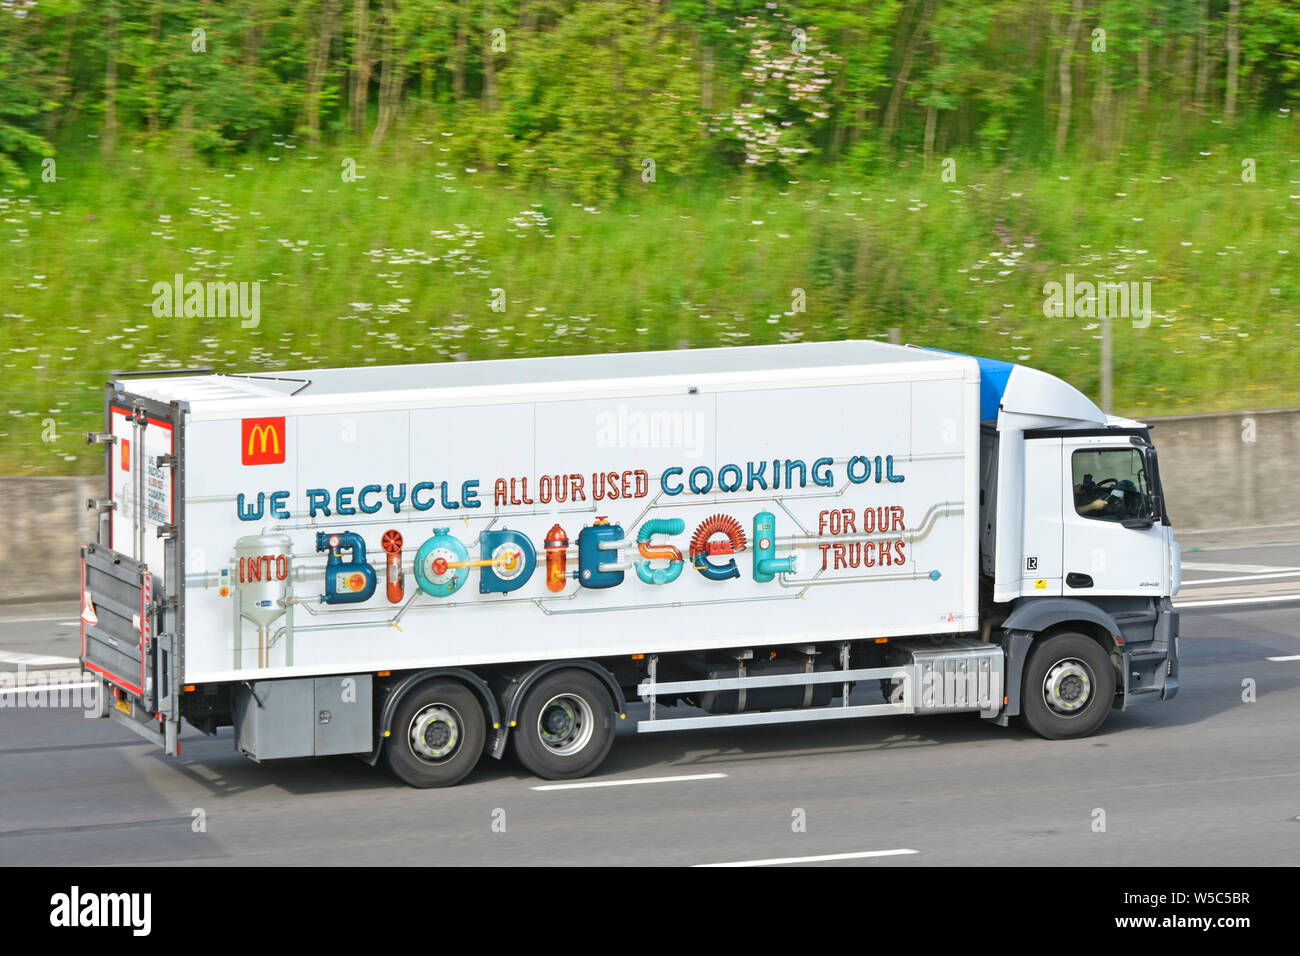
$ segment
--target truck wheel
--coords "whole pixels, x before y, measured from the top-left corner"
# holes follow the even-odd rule
[[[1034,732],[1047,739],[1060,739],[1086,737],[1098,729],[1109,714],[1115,690],[1115,676],[1109,657],[1099,644],[1087,636],[1076,633],[1062,633],[1049,638],[1034,648],[1027,661],[1022,694],[1022,718]]]
[[[486,722],[482,708],[475,693],[456,681],[437,680],[419,685],[406,694],[396,707],[385,749],[386,762],[393,773],[409,785],[420,788],[447,787],[458,783],[474,768],[483,752],[486,734]]]
[[[596,769],[608,754],[614,740],[614,712],[609,692],[601,680],[589,672],[575,669],[561,671],[542,677],[529,691],[521,707],[511,739],[516,757],[525,768],[543,779],[565,779],[581,777]]]

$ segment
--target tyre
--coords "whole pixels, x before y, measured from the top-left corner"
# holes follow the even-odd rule
[[[1034,732],[1047,739],[1086,738],[1102,725],[1111,708],[1115,690],[1115,674],[1107,652],[1089,636],[1076,633],[1061,633],[1041,641],[1030,653],[1024,676],[1021,711],[1022,719]]]
[[[457,783],[473,770],[483,752],[486,738],[486,721],[481,704],[473,691],[456,681],[435,680],[418,685],[406,693],[395,710],[385,748],[386,763],[394,774],[409,785],[420,788],[448,787]]]
[[[597,768],[603,761],[613,744],[615,714],[609,691],[601,679],[586,671],[573,669],[560,671],[542,677],[529,689],[520,709],[511,740],[516,758],[527,770],[544,779],[570,779],[584,776]]]

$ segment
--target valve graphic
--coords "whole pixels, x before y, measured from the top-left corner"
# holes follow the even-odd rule
[[[369,600],[375,590],[376,578],[374,570],[366,561],[366,552],[364,542],[358,533],[348,531],[338,533],[318,532],[316,536],[316,551],[328,551],[325,573],[325,591],[321,598],[322,602],[328,604],[359,603]],[[349,558],[344,560],[343,551],[349,552]]]
[[[423,543],[417,551],[414,568],[417,583],[421,590],[433,597],[448,597],[463,586],[467,577],[462,570],[469,559],[467,548],[460,540],[449,534],[450,528],[434,528],[434,535]]]
[[[494,555],[485,559],[470,559],[466,545],[449,533],[450,528],[435,528],[433,537],[425,541],[417,552],[415,563],[415,575],[421,590],[434,597],[447,597],[459,590],[468,578],[466,570],[476,568],[492,568],[505,581],[519,580],[518,586],[532,573],[532,563],[529,558],[530,543],[526,549],[514,541],[514,547],[500,547]]]
[[[400,603],[404,596],[404,575],[402,569],[402,556],[403,538],[400,532],[394,529],[390,529],[384,533],[381,539],[381,547],[387,556],[386,569],[386,595],[390,603]]]
[[[548,589],[555,593],[563,592],[567,582],[566,559],[569,540],[563,528],[556,522],[547,534],[544,543],[544,549],[546,553],[546,581]]]
[[[753,533],[755,545],[753,575],[754,580],[762,583],[771,582],[777,574],[796,573],[798,564],[798,554],[792,554],[781,559],[775,556],[775,515],[765,510],[755,515],[753,527]]]
[[[530,578],[536,566],[536,550],[527,536],[518,531],[502,528],[481,533],[479,551],[487,558],[472,563],[480,568],[480,593],[506,593],[522,587]]]
[[[643,560],[636,561],[634,565],[639,578],[647,584],[661,585],[673,582],[679,577],[684,565],[681,550],[667,544],[655,543],[651,540],[654,534],[678,535],[684,532],[685,524],[681,518],[668,519],[652,519],[645,522],[637,535],[638,551]],[[670,564],[661,568],[652,568],[650,562],[656,559],[666,559]]]

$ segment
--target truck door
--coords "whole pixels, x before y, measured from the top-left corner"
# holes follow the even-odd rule
[[[1169,571],[1165,557],[1165,535],[1157,512],[1158,502],[1146,448],[1130,443],[1120,444],[1111,439],[1063,439],[1062,474],[1069,486],[1063,489],[1062,508],[1064,581],[1062,595],[1168,595]]]
[[[178,576],[176,521],[176,415],[166,406],[141,407],[126,396],[122,404],[110,400],[109,408],[108,483],[112,508],[109,512],[109,542],[89,544],[82,550],[82,659],[86,667],[117,687],[113,715],[138,729],[143,727],[173,754],[179,725],[177,656]]]
[[[110,408],[111,432],[116,440],[111,449],[110,481],[111,497],[115,507],[110,513],[110,548],[145,564],[156,578],[162,578],[166,571],[164,562],[165,542],[158,534],[159,527],[173,524],[175,519],[173,496],[174,470],[164,462],[174,453],[174,427],[172,421],[113,404]]]

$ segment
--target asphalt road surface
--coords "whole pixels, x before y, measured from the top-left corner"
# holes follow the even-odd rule
[[[14,706],[29,696],[11,682],[38,678],[78,685],[76,604],[0,607],[0,669],[11,678],[0,709],[0,864],[321,864],[684,865],[822,860],[841,865],[1296,865],[1300,858],[1300,542],[1184,549],[1181,693],[1171,702],[1143,701],[1126,712],[1112,711],[1101,732],[1080,741],[1044,741],[1017,726],[1001,729],[972,715],[885,718],[637,736],[633,707],[608,760],[595,776],[558,788],[490,757],[458,788],[419,792],[350,757],[255,763],[235,753],[229,728],[213,739],[186,728],[181,758],[168,758],[111,721],[84,719],[77,708],[38,709]]]

